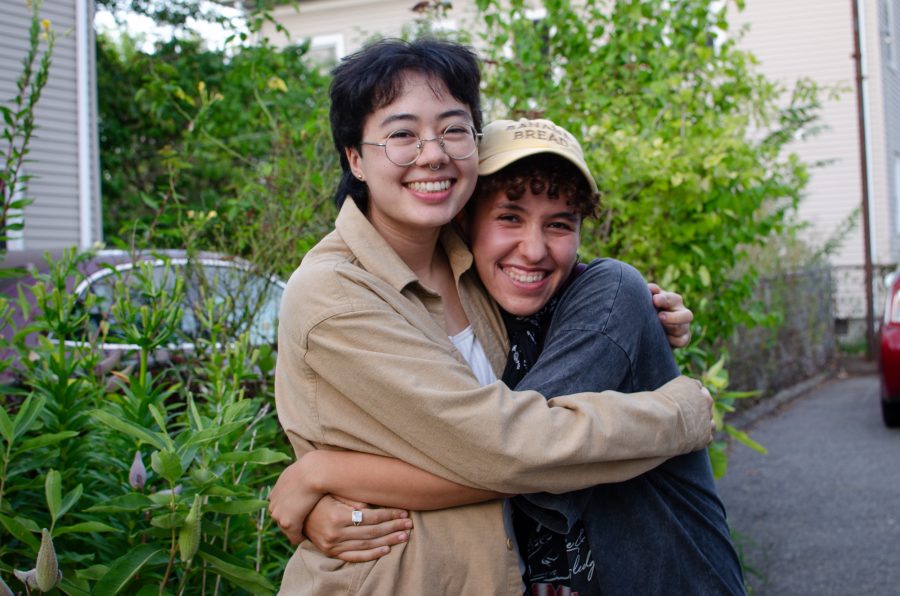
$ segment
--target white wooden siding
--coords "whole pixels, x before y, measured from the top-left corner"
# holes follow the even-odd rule
[[[24,172],[32,176],[26,194],[35,201],[25,209],[25,227],[22,240],[25,249],[51,249],[78,245],[81,239],[79,211],[78,158],[75,25],[76,15],[76,0],[45,0],[40,17],[50,20],[57,37],[48,82],[35,111],[36,127]],[[21,63],[27,48],[30,11],[23,0],[0,0],[2,15],[0,22],[0,101],[9,106],[16,92],[15,82],[21,71]],[[93,239],[100,239],[101,217],[99,206],[99,185],[96,134],[96,108],[92,108],[90,128],[94,130],[91,185]],[[96,89],[93,65],[89,88]],[[90,102],[96,103],[95,90]]]
[[[360,48],[375,34],[385,37],[399,36],[404,25],[412,24],[417,15],[410,9],[416,4],[416,0],[299,0],[298,7],[284,6],[276,8],[272,16],[289,31],[294,42],[320,35],[341,35],[346,53],[351,53]],[[474,1],[456,0],[448,17],[460,27],[466,26],[474,11]],[[276,32],[271,25],[266,24],[260,33],[276,45],[286,45],[288,41],[283,34]]]

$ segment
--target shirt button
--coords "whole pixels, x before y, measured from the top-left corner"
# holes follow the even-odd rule
[[[513,547],[512,542],[510,538],[507,538],[506,542],[506,546],[509,551],[513,551]]]

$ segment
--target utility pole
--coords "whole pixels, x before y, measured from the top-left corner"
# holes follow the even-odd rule
[[[873,276],[870,221],[869,217],[868,150],[866,111],[864,89],[864,80],[858,0],[850,0],[852,13],[854,41],[854,51],[853,56],[856,74],[855,80],[856,86],[857,111],[860,160],[861,188],[862,192],[861,209],[864,250],[864,275],[866,310],[866,354],[867,360],[873,360],[876,353],[874,315]]]

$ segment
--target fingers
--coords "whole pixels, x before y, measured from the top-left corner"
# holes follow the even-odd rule
[[[398,535],[412,529],[412,521],[409,519],[399,519],[382,522],[378,524],[372,525],[349,526],[340,531],[344,541],[353,542],[367,542],[366,548],[371,548],[374,546],[382,544],[395,544],[398,542],[393,540],[378,543],[372,542],[379,539]],[[359,545],[354,543],[351,548]]]
[[[320,550],[331,558],[350,553],[343,560],[364,561],[385,555],[384,547],[388,547],[408,541],[413,524],[408,511],[389,508],[382,509],[354,508],[345,504],[347,500],[326,496],[320,502],[307,519],[303,534]],[[360,513],[362,518],[357,525],[353,520],[353,512]]]
[[[409,518],[409,511],[390,508],[382,508],[370,509],[366,507],[354,508],[363,512],[363,520],[359,527],[363,528],[377,525],[392,520],[400,520]],[[350,520],[350,515],[348,512],[346,516],[348,521]],[[339,498],[335,497],[336,500],[343,501]]]
[[[667,326],[689,325],[693,321],[694,317],[693,312],[682,305],[675,310],[663,310],[658,313],[661,321]]]
[[[650,282],[651,283],[648,283],[649,290],[650,288],[651,295],[656,295],[663,291],[662,290],[660,286],[655,283]]]
[[[681,348],[687,346],[690,342],[692,336],[690,326],[685,324],[676,326],[664,325],[668,341],[671,346],[675,348]]]
[[[344,553],[354,551],[368,551],[404,543],[408,541],[410,537],[410,532],[406,530],[379,535],[364,539],[349,539],[329,545],[325,545],[323,552],[329,556],[336,557]]]

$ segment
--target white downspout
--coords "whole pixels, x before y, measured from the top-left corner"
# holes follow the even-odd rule
[[[89,90],[90,76],[90,28],[93,24],[88,20],[89,8],[88,0],[76,0],[76,18],[75,22],[76,40],[76,71],[78,172],[79,236],[79,246],[83,249],[90,247],[94,240],[91,193],[91,161],[90,94]]]

